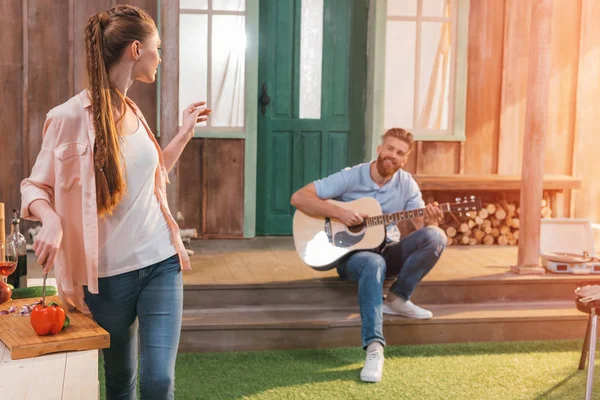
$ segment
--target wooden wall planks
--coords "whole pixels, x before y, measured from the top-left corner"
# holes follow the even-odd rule
[[[195,228],[200,233],[205,231],[205,219],[203,216],[203,199],[205,186],[203,180],[203,171],[206,167],[203,161],[203,139],[193,139],[188,144],[184,150],[179,161],[177,181],[177,187],[179,202],[177,210],[171,205],[172,212],[180,211],[183,216],[184,220],[179,222],[181,227],[190,229]]]
[[[179,209],[185,218],[180,224],[182,228],[196,228],[203,237],[243,237],[244,171],[244,140],[234,139],[204,139],[194,139],[189,143],[181,157],[178,176],[178,187]]]
[[[9,0],[0,0],[0,35],[3,39],[3,49],[0,53],[0,157],[2,164],[0,171],[0,202],[4,202],[6,206],[6,233],[10,232],[9,227],[11,209],[17,207],[20,202],[20,194],[17,186],[20,181],[24,167],[26,151],[24,147],[28,143],[24,140],[22,127],[23,115],[23,75],[22,71],[23,49],[23,8],[20,2]]]
[[[577,0],[567,2],[555,0],[553,4],[552,32],[551,71],[550,90],[549,94],[547,131],[545,137],[545,162],[544,169],[546,173],[561,174],[570,174],[573,158],[573,137],[575,118],[578,68],[581,7],[581,2]]]
[[[597,150],[600,146],[600,135],[598,135],[598,121],[600,121],[600,81],[597,76],[600,68],[600,23],[600,2],[593,0],[582,0],[581,15],[580,44],[577,87],[577,98],[576,117],[574,135],[575,151],[573,162],[573,175],[582,178],[584,189],[574,194],[574,200],[571,204],[574,216],[578,217],[589,218],[596,223],[600,223],[600,186],[597,182],[600,175],[600,163]]]
[[[504,1],[477,1],[471,3],[469,32],[468,61],[467,100],[466,133],[464,168],[465,174],[490,173],[496,173],[498,160],[498,146],[502,76],[504,17]],[[431,162],[435,163],[435,156]]]
[[[521,170],[526,99],[527,95],[527,81],[531,9],[531,3],[514,0],[506,0],[504,24],[503,46],[502,85],[498,158],[498,174],[521,175]]]
[[[34,163],[41,146],[42,138],[41,132],[45,121],[47,112],[54,107],[68,100],[73,95],[69,91],[69,61],[70,51],[68,38],[69,34],[69,0],[59,0],[51,2],[42,0],[27,0],[28,6],[26,17],[27,37],[27,51],[25,55],[24,70],[26,74],[27,84],[23,94],[28,101],[25,125],[29,128],[24,132],[28,148],[28,156],[24,169],[29,172]]]
[[[206,224],[205,233],[220,236],[243,236],[244,173],[244,140],[210,139],[205,139],[204,147],[205,188],[206,204],[205,208]]]
[[[29,172],[41,144],[41,128],[48,111],[82,89],[86,82],[83,29],[89,16],[116,4],[117,0],[55,0],[51,2],[40,0],[0,0],[0,33],[3,38],[3,50],[0,54],[0,128],[0,153],[4,168],[0,169],[0,197],[10,210],[20,204],[19,183]],[[468,61],[466,143],[418,142],[405,168],[413,173],[520,174],[527,82],[530,9],[520,0],[480,0],[471,2]],[[563,200],[568,211],[570,202],[573,216],[588,217],[600,223],[600,190],[594,183],[600,169],[595,150],[600,146],[600,136],[595,134],[600,108],[600,87],[597,79],[600,43],[600,28],[596,22],[600,17],[600,7],[595,0],[554,1],[552,33],[552,77],[550,90],[548,131],[546,137],[545,169],[547,173],[572,174],[583,179],[584,189]],[[243,140],[194,139],[183,156],[180,168],[185,168],[185,173],[175,172],[169,195],[170,202],[177,195],[182,196],[172,211],[182,211],[186,218],[185,222],[203,229],[206,234],[241,235],[243,200],[243,162]],[[161,101],[164,147],[172,137],[173,123],[177,118],[177,94],[174,86],[178,75],[177,54],[171,54],[170,69],[166,68]],[[129,95],[141,108],[153,129],[157,127],[157,85],[133,85]],[[178,30],[173,28],[178,16],[178,1],[160,3],[163,20],[162,36],[168,43],[175,43]],[[158,3],[154,0],[131,0],[130,3],[145,8],[155,20],[158,16]],[[210,218],[213,212],[226,212],[225,226]],[[223,202],[223,195],[238,196],[233,203]],[[237,213],[230,213],[231,207],[238,207]]]

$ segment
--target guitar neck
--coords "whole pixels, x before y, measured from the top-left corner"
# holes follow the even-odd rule
[[[364,219],[366,227],[370,227],[380,225],[387,225],[393,222],[399,222],[404,220],[411,219],[417,217],[422,217],[424,214],[425,208],[416,209],[410,210],[370,217]],[[450,203],[445,203],[438,206],[444,212],[450,212]]]

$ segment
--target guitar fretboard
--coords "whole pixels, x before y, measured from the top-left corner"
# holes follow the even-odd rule
[[[393,222],[397,222],[418,217],[424,216],[425,208],[404,211],[365,218],[364,222],[367,227],[370,227],[380,225],[387,225]],[[442,212],[446,212],[450,211],[450,203],[445,203],[438,206],[444,211]]]

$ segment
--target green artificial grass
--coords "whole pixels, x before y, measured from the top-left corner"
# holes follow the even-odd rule
[[[387,399],[564,399],[583,399],[585,391],[586,371],[577,371],[583,341],[537,341],[533,342],[479,343],[442,345],[388,346],[385,350],[386,358],[382,383],[368,384],[360,381],[359,375],[364,359],[364,352],[359,348],[223,353],[183,353],[178,356],[176,371],[176,399]],[[596,366],[593,394],[600,399],[600,361]],[[101,399],[105,399],[102,358],[100,364]]]

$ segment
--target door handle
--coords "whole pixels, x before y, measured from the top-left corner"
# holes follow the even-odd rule
[[[259,98],[259,100],[261,104],[261,111],[264,117],[264,114],[265,116],[267,106],[271,103],[271,99],[268,95],[267,90],[267,86],[265,82],[263,82],[261,90],[261,95]]]

